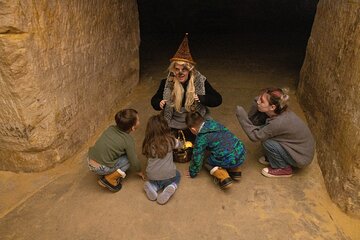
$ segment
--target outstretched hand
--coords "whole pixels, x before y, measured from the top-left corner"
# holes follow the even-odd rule
[[[145,182],[146,178],[145,176],[142,172],[138,172],[137,175],[143,179],[141,180],[144,180]]]

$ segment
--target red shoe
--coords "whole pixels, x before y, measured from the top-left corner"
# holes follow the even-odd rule
[[[265,168],[262,169],[262,175],[266,176],[267,177],[273,177],[271,178],[278,177],[291,177],[292,175],[292,170],[291,166],[287,166],[289,167],[281,168],[273,168],[269,167]]]

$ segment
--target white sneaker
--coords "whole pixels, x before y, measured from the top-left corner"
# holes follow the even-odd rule
[[[157,198],[157,202],[162,205],[166,203],[175,192],[176,190],[176,186],[173,184],[168,185],[165,189],[164,189],[162,193],[159,194]]]
[[[263,156],[259,158],[258,161],[260,163],[266,166],[269,166],[270,165],[269,160],[268,162],[265,156]]]
[[[157,191],[157,190],[156,186],[155,186],[148,181],[146,181],[144,185],[144,191],[145,191],[147,196],[149,200],[154,201],[156,200],[158,196]]]

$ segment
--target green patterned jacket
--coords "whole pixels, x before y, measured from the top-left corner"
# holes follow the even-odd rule
[[[202,163],[206,150],[210,151],[210,156],[208,157],[207,162],[209,165],[222,167],[227,169],[236,167],[240,165],[244,162],[245,158],[245,149],[243,143],[232,133],[225,127],[219,123],[213,120],[206,120],[196,138],[193,153],[193,158],[190,164],[189,171],[191,177],[195,177],[201,169]]]

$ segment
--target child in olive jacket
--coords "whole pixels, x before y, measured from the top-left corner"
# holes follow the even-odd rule
[[[95,144],[95,145],[90,148],[88,154],[88,166],[91,171],[100,176],[98,182],[100,186],[108,188],[110,191],[115,192],[119,191],[122,187],[121,181],[126,175],[125,171],[131,166],[136,171],[138,175],[144,179],[144,176],[141,170],[141,165],[136,154],[134,138],[129,134],[136,130],[140,123],[137,110],[131,109],[124,109],[115,114],[115,119],[116,125],[109,126],[102,134]]]

